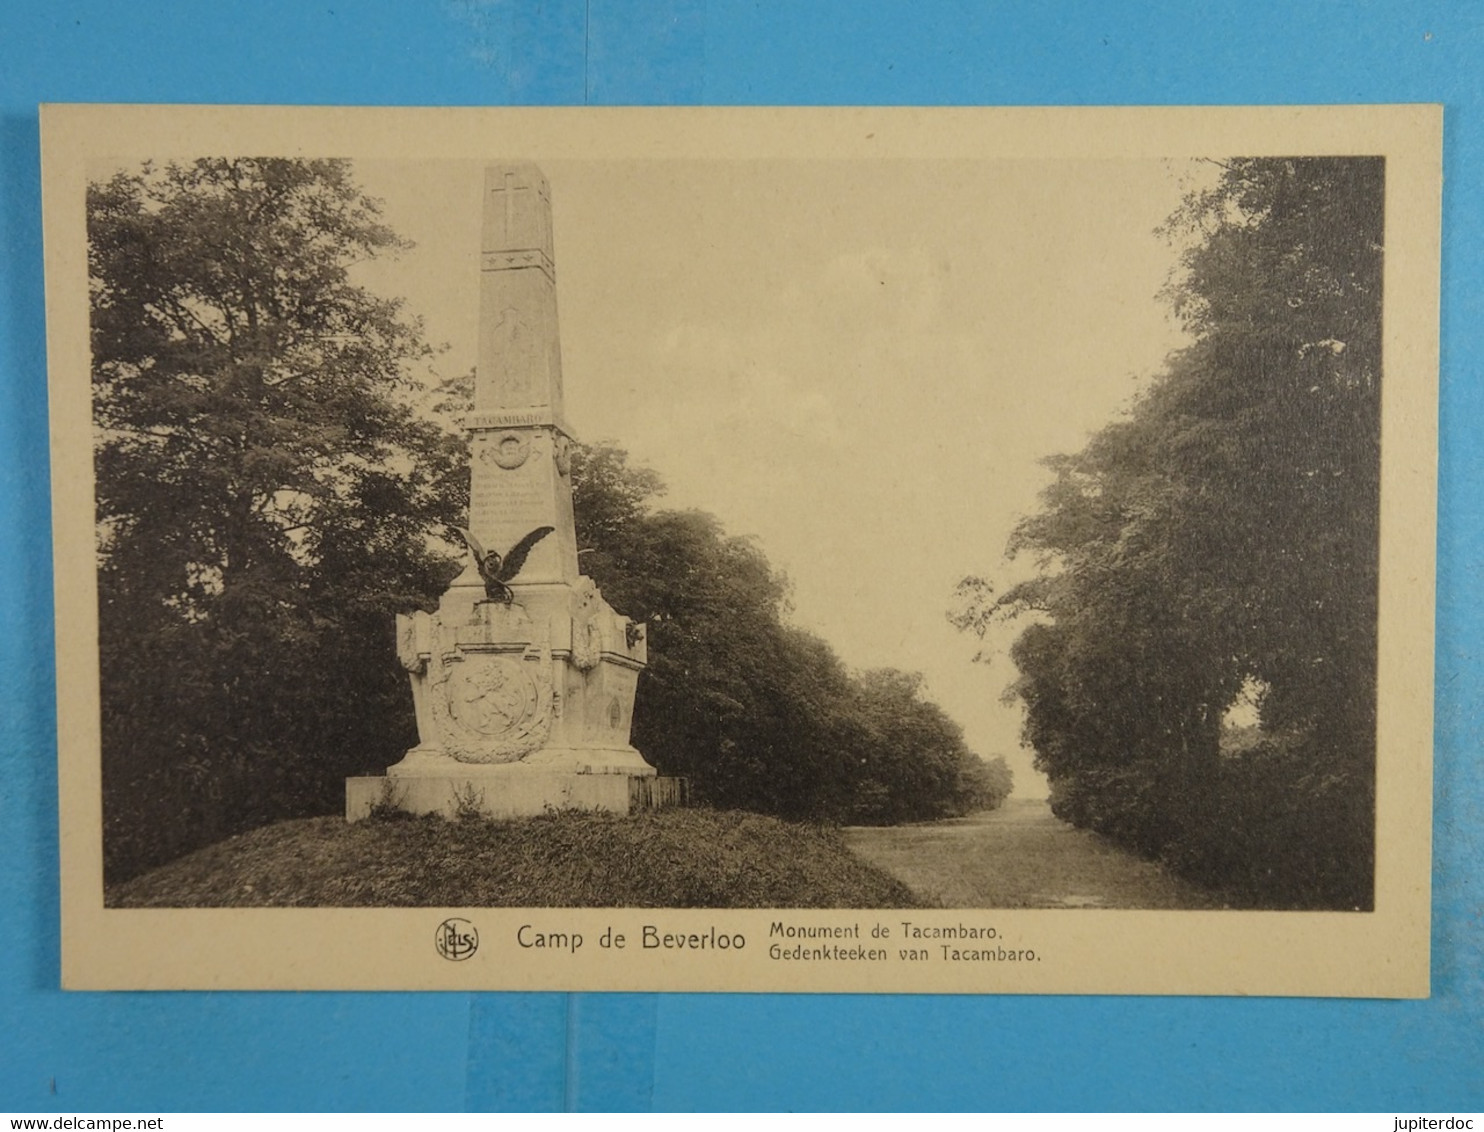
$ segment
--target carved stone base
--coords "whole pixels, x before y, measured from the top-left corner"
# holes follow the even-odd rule
[[[512,586],[517,595],[511,604],[487,600],[478,577],[462,576],[454,582],[435,613],[418,612],[397,618],[399,660],[410,674],[420,742],[382,778],[347,779],[347,816],[354,821],[379,803],[420,813],[454,813],[471,808],[496,817],[571,807],[629,812],[630,778],[654,778],[656,772],[629,743],[635,690],[647,655],[644,636],[606,604],[590,579]]]

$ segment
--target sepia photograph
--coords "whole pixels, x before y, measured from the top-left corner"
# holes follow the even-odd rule
[[[64,840],[64,943],[69,986],[431,986],[1425,995],[1426,991],[1433,469],[1436,457],[1437,118],[1430,107],[1260,111],[820,112],[362,112],[57,107],[46,122]],[[330,943],[352,922],[381,941],[373,958]],[[160,962],[161,939],[185,933],[181,965]]]

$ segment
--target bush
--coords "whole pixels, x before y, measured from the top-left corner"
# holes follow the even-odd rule
[[[1351,761],[1316,749],[1313,744],[1271,739],[1223,756],[1197,800],[1175,788],[1159,764],[1149,759],[1114,768],[1091,768],[1053,783],[1051,802],[1054,815],[1075,825],[1092,829],[1222,894],[1230,902],[1247,907],[1364,910],[1373,908],[1374,792],[1368,775]]]
[[[1374,791],[1370,777],[1340,758],[1305,745],[1292,749],[1280,742],[1268,742],[1222,760],[1215,792],[1216,803],[1205,823],[1168,845],[1164,855],[1172,866],[1193,879],[1222,888],[1243,903],[1275,908],[1325,908],[1337,910],[1369,910],[1373,908],[1374,840]]]

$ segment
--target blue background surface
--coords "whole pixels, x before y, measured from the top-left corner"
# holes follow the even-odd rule
[[[921,1108],[1034,1109],[1484,1109],[1484,926],[1481,922],[1484,798],[1479,775],[1484,471],[1481,306],[1484,7],[1477,3],[1325,2],[1114,3],[1104,0],[761,3],[750,0],[349,0],[195,4],[13,0],[0,11],[0,530],[0,667],[11,681],[0,709],[0,1110]],[[59,988],[56,788],[37,106],[42,101],[382,104],[1086,104],[1440,102],[1446,104],[1433,997],[1419,1002],[1164,999],[432,994],[63,994]]]

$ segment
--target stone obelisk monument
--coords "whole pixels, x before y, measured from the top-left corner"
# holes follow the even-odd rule
[[[463,421],[471,442],[470,534],[486,558],[484,577],[472,546],[465,570],[454,580],[434,613],[417,612],[397,617],[398,657],[410,675],[420,741],[386,776],[347,780],[347,816],[355,820],[380,803],[415,812],[481,812],[505,817],[565,807],[628,811],[635,779],[653,779],[655,771],[628,742],[636,684],[647,657],[644,633],[605,603],[593,582],[578,571],[570,478],[570,432],[564,419],[550,196],[546,179],[533,164],[494,164],[485,170],[480,295],[480,330],[474,411]],[[510,550],[546,527],[518,567]],[[485,584],[496,555],[512,561],[494,585]],[[653,801],[655,782],[639,793]]]

